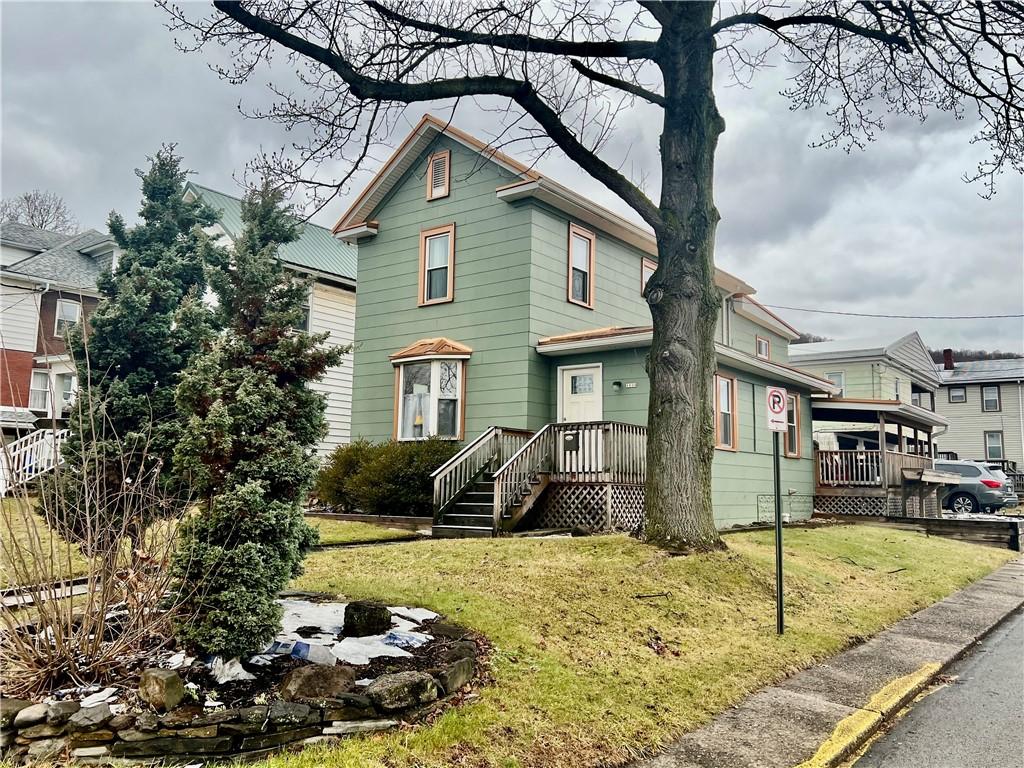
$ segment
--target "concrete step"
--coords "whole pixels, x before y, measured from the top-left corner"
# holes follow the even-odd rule
[[[435,538],[488,538],[492,537],[492,531],[490,526],[486,527],[448,525],[443,524],[432,526],[432,536]]]

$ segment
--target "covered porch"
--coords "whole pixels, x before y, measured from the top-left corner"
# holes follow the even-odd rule
[[[949,424],[944,418],[927,409],[899,401],[838,398],[812,399],[812,414],[815,442],[815,507],[823,512],[915,516],[939,516],[942,487],[957,483],[957,477],[934,470],[934,431]]]

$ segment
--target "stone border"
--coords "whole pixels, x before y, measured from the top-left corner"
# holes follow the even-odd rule
[[[197,705],[181,705],[162,715],[147,711],[114,715],[107,703],[82,708],[79,701],[53,701],[35,704],[19,699],[0,699],[0,756],[15,763],[69,759],[86,764],[126,761],[203,761],[249,756],[283,748],[335,742],[349,735],[394,729],[401,721],[414,722],[439,709],[473,679],[476,668],[477,644],[466,640],[453,646],[449,662],[442,668],[424,672],[408,671],[379,676],[364,692],[342,694],[322,700],[281,701],[241,708],[206,710]]]

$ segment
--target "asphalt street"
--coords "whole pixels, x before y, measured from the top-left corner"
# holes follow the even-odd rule
[[[1019,610],[969,654],[952,666],[946,674],[957,679],[916,703],[890,731],[874,743],[854,765],[858,768],[1024,768],[1024,612]]]

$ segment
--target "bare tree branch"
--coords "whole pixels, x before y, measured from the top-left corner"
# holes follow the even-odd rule
[[[659,106],[665,106],[665,100],[663,96],[633,83],[609,76],[588,67],[578,60],[573,59],[569,63],[574,69],[593,81],[621,90],[643,99]]]

